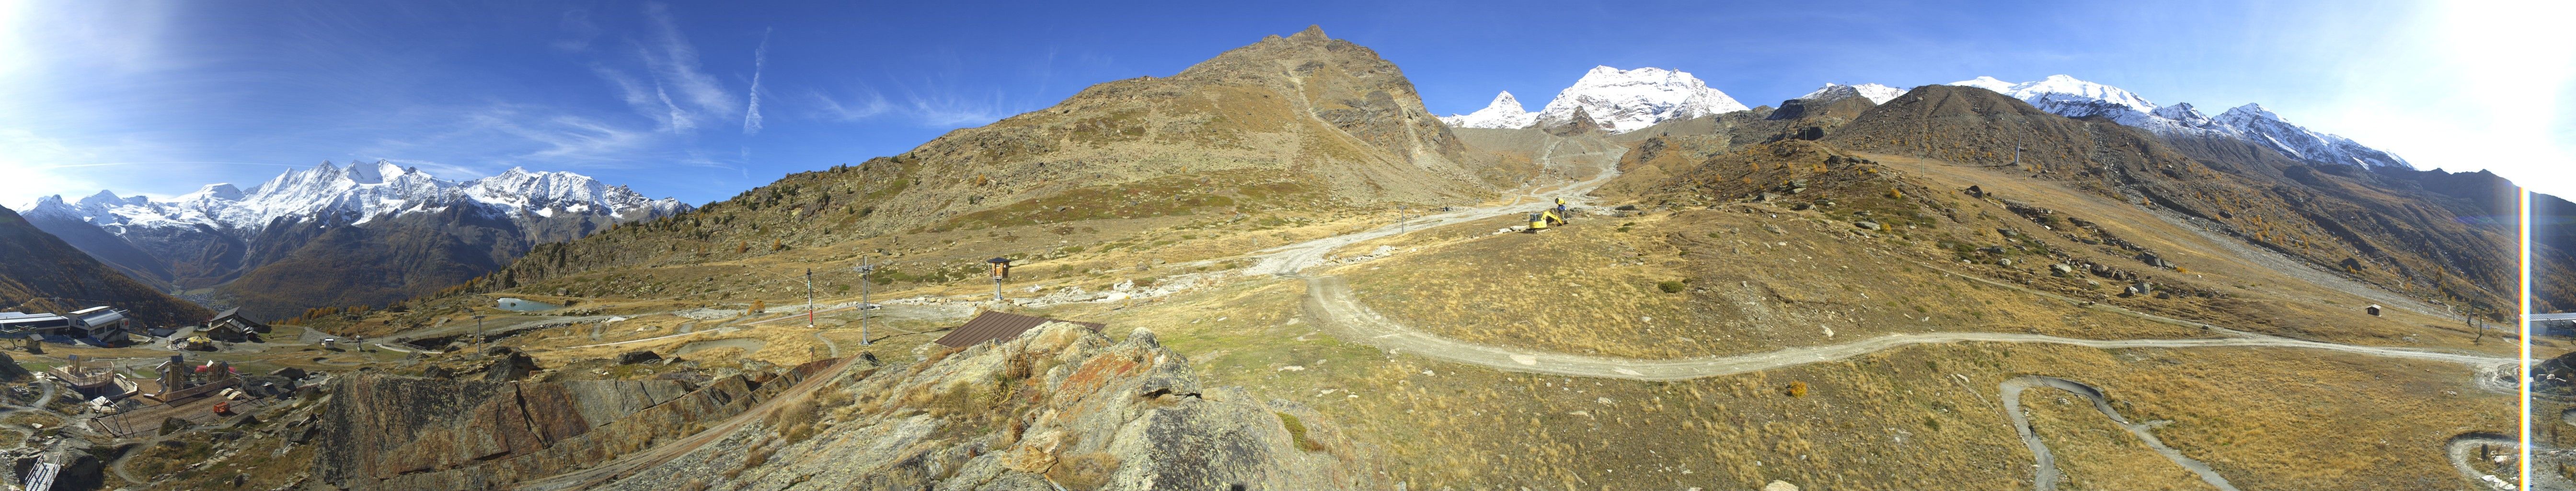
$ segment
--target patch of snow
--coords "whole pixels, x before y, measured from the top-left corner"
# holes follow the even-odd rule
[[[1797,98],[1818,103],[1828,103],[1855,97],[1866,98],[1874,104],[1883,104],[1905,93],[1906,89],[1871,83],[1848,85],[1828,83],[1821,88]]]

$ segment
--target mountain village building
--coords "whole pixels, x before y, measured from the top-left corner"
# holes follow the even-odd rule
[[[0,312],[0,337],[36,337],[48,342],[67,343],[77,342],[102,346],[113,346],[127,343],[132,320],[126,311],[105,306],[97,306],[72,312],[68,315]]]

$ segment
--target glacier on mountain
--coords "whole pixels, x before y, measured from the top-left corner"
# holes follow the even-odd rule
[[[2377,167],[2388,166],[2411,168],[2411,164],[2393,154],[2365,146],[2340,136],[2314,131],[2291,123],[2254,103],[2231,109],[2215,117],[2202,115],[2187,102],[2161,107],[2125,89],[2054,74],[2039,81],[2013,83],[1986,76],[1947,84],[1983,88],[2022,100],[2051,113],[2071,117],[2099,116],[2124,125],[2138,127],[2162,134],[2235,138],[2261,145],[2292,158],[2313,162]]]
[[[1486,107],[1472,113],[1439,118],[1452,127],[1510,129],[1525,128],[1531,126],[1535,118],[1535,113],[1528,112],[1510,92],[1504,90]]]
[[[1651,67],[1623,70],[1605,66],[1597,66],[1563,91],[1536,115],[1535,125],[1552,126],[1570,123],[1578,108],[1591,117],[1598,126],[1613,133],[1637,130],[1663,121],[1742,111],[1749,108],[1686,72]]]
[[[246,191],[229,183],[209,184],[193,192],[158,201],[142,196],[120,197],[108,190],[71,202],[58,195],[39,198],[25,213],[74,218],[122,235],[129,227],[196,227],[256,231],[282,219],[292,224],[332,215],[363,224],[380,216],[439,211],[466,204],[507,216],[524,214],[548,217],[560,211],[606,216],[623,221],[672,215],[690,208],[674,199],[650,199],[624,186],[611,186],[584,175],[567,172],[533,172],[515,167],[494,176],[463,181],[442,180],[419,170],[381,161],[340,166],[327,161],[315,167],[287,171]]]

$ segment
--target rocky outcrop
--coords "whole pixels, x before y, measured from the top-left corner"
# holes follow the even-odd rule
[[[768,395],[758,390],[765,385],[739,375],[700,386],[677,380],[505,383],[361,374],[334,382],[332,403],[324,412],[316,436],[315,475],[325,482],[354,489],[474,489],[552,475],[651,447],[656,440],[686,434],[709,422],[734,416]]]
[[[768,424],[747,428],[713,445],[598,489],[651,490],[682,488],[773,490],[804,489],[1109,489],[1349,489],[1378,487],[1369,451],[1348,439],[1323,416],[1295,402],[1260,398],[1237,387],[1204,387],[1185,358],[1161,346],[1149,331],[1137,330],[1121,343],[1071,324],[1050,323],[1008,342],[975,346],[906,367],[885,367],[817,391],[809,424],[792,413],[770,415]]]

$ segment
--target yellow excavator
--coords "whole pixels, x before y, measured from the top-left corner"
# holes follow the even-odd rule
[[[1539,230],[1565,225],[1567,221],[1563,218],[1567,210],[1565,198],[1556,198],[1556,207],[1529,214],[1529,223],[1528,231],[1534,233]]]

